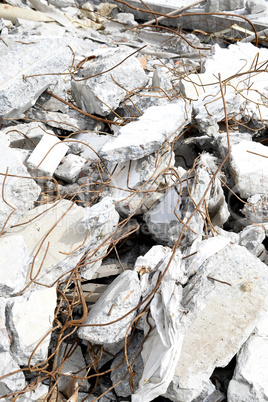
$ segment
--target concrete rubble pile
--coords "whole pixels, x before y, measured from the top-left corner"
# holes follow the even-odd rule
[[[102,2],[98,0],[7,0],[0,3],[0,391],[0,400],[21,402],[36,401],[125,401],[235,402],[268,401],[268,161],[267,134],[268,100],[268,1],[231,0],[183,1],[147,0],[146,4],[137,0]]]

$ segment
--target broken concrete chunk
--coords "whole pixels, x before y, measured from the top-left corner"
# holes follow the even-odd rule
[[[193,102],[193,111],[195,119],[198,124],[201,131],[207,134],[212,137],[217,135],[219,128],[218,123],[225,118],[225,111],[223,101],[219,94],[221,85],[217,84],[207,88],[209,88],[209,97],[208,93],[202,94],[198,97],[198,100]],[[242,98],[238,94],[235,86],[230,84],[226,86],[224,96],[228,119],[232,116],[237,115],[240,111],[242,103]],[[214,82],[217,81],[214,77]]]
[[[11,353],[19,365],[28,365],[28,360],[33,352],[30,365],[34,365],[46,359],[51,335],[50,332],[54,318],[54,311],[56,307],[56,287],[46,288],[39,287],[26,291],[23,295],[15,297],[9,300],[7,304],[8,329],[13,338],[13,343],[11,347]],[[41,340],[42,342],[38,345]]]
[[[145,112],[137,121],[129,123],[120,128],[116,138],[112,139],[102,147],[100,154],[103,158],[111,162],[123,162],[129,160],[136,160],[155,152],[162,146],[165,141],[171,142],[175,137],[179,135],[182,130],[189,121],[191,114],[191,108],[190,104],[181,99],[163,106],[155,106],[148,108]]]
[[[108,193],[116,203],[115,205],[118,212],[124,216],[128,216],[134,214],[141,214],[149,210],[154,203],[160,198],[163,193],[161,189],[166,187],[171,182],[169,174],[174,165],[174,154],[165,148],[158,154],[152,154],[137,160],[121,163],[119,163],[111,176],[111,185],[104,193]]]
[[[216,137],[216,139],[217,149],[223,159],[225,157],[228,151],[228,140],[227,133],[219,133]],[[229,138],[231,147],[238,144],[244,140],[248,141],[252,141],[252,137],[251,134],[247,133],[235,132],[230,132],[229,134]]]
[[[48,38],[44,38],[40,39],[35,36],[32,42],[26,45],[22,43],[17,42],[13,39],[6,38],[6,44],[0,41],[1,63],[2,67],[1,71],[0,90],[0,118],[13,117],[18,117],[33,105],[42,92],[46,90],[49,85],[57,81],[57,73],[62,73],[71,66],[72,60],[72,51],[62,39]],[[28,42],[31,39],[27,38]],[[36,76],[30,77],[32,75]]]
[[[135,310],[120,320],[120,318],[136,307],[140,301],[141,291],[138,276],[136,272],[127,270],[117,277],[94,305],[89,313],[87,318],[83,324],[86,325],[90,324],[91,326],[80,327],[78,331],[79,337],[98,344],[109,344],[118,342],[124,338],[126,334],[126,330],[135,317],[136,313]],[[118,321],[112,324],[103,326],[97,326],[93,324],[100,324],[107,323],[119,319]]]
[[[268,192],[268,179],[267,175],[268,167],[268,147],[256,142],[242,141],[239,144],[232,146],[230,157],[230,169],[238,191],[241,197],[246,199],[256,194],[264,194]]]
[[[239,234],[239,243],[242,247],[243,246],[255,256],[257,257],[261,256],[264,251],[265,251],[265,247],[262,243],[265,238],[266,238],[267,234],[268,223],[267,222],[265,227],[265,224],[261,225],[250,225],[245,227]]]
[[[72,81],[72,91],[78,106],[89,113],[95,113],[103,116],[108,115],[111,111],[116,109],[124,98],[128,91],[145,86],[148,79],[138,60],[133,56],[124,61],[130,53],[129,49],[126,50],[119,49],[115,50],[110,50],[104,53],[84,66],[84,69],[79,71],[79,78]],[[104,72],[110,70],[106,73]]]
[[[16,224],[20,217],[21,217],[30,209],[34,207],[34,202],[38,199],[41,189],[30,176],[25,167],[15,156],[12,149],[0,143],[0,151],[1,155],[0,162],[0,220],[0,233],[5,224],[5,229],[7,229],[12,225]],[[7,173],[13,176],[5,176]]]
[[[39,122],[29,122],[31,123],[18,124],[14,126],[10,126],[2,129],[2,132],[8,136],[10,143],[13,148],[21,148],[30,149],[30,150],[34,149],[45,133],[47,127],[43,123]]]
[[[71,154],[68,154],[64,159],[63,163],[59,166],[58,167],[55,172],[55,176],[69,183],[74,183],[86,162],[86,159],[83,158],[79,156]]]
[[[62,129],[70,132],[74,132],[82,130],[95,130],[96,125],[96,121],[88,117],[83,115],[79,112],[73,109],[69,108],[64,113],[56,111],[45,111],[40,108],[35,107],[30,109],[28,113],[28,116],[33,119],[40,120],[44,121],[49,126]]]
[[[261,13],[266,11],[267,7],[267,2],[264,0],[247,0],[246,3],[246,10],[251,14],[256,14]]]
[[[62,159],[68,151],[68,146],[60,141],[53,133],[49,134],[45,133],[27,161],[27,167],[31,172],[33,176],[41,177],[44,176],[52,176],[60,163]]]
[[[98,153],[105,143],[110,140],[111,137],[108,135],[101,135],[95,132],[85,132],[77,134],[76,134],[72,136],[72,139],[76,141],[80,142],[81,148],[82,151],[80,156],[88,160],[94,161],[98,161],[99,159]]]
[[[21,390],[25,387],[26,383],[24,375],[19,366],[12,357],[9,352],[1,352],[0,355],[1,362],[0,371],[0,396],[8,395],[11,393]],[[14,374],[11,374],[3,378],[2,377],[8,374],[15,372]],[[8,399],[3,399],[6,400]]]
[[[0,236],[0,253],[1,257],[0,264],[0,275],[1,279],[0,284],[0,296],[9,297],[7,296],[13,295],[20,292],[25,287],[27,274],[27,267],[29,263],[29,257],[25,242],[22,236],[5,237]]]
[[[268,277],[267,266],[257,259],[243,247],[235,245],[229,245],[207,259],[184,289],[182,305],[188,313],[181,321],[181,325],[185,325],[185,333],[180,358],[175,371],[175,376],[173,380],[173,387],[179,400],[191,401],[200,395],[204,386],[208,381],[215,367],[222,367],[226,366],[252,332],[261,315],[267,311]]]
[[[268,218],[268,194],[255,194],[249,198],[241,211],[245,216],[247,220],[248,224],[254,223],[258,223],[267,222]]]
[[[99,251],[98,249],[113,232],[119,217],[110,198],[106,197],[99,203],[90,208],[85,209],[67,200],[63,200],[50,204],[42,205],[28,212],[20,223],[26,223],[9,230],[2,238],[9,237],[13,238],[14,235],[22,235],[29,255],[34,258],[32,263],[28,267],[28,279],[36,278],[43,283],[50,285],[66,272],[70,272],[76,265],[84,254],[90,250],[91,252],[86,265],[83,269],[84,275],[90,279],[101,264],[101,257],[106,253],[109,243],[105,244]],[[90,264],[90,257],[94,262],[94,264]]]
[[[268,393],[267,370],[266,371],[268,355],[268,316],[267,312],[262,315],[253,332],[251,335],[242,347],[237,356],[237,361],[233,379],[230,381],[228,389],[228,401],[233,402],[250,402],[254,400],[259,401],[263,401],[268,400]]]
[[[172,247],[175,244],[184,228],[183,236],[181,246],[190,246],[196,238],[202,239],[204,223],[204,216],[208,210],[212,224],[220,226],[226,222],[229,216],[229,212],[219,178],[216,176],[212,183],[210,183],[212,177],[217,168],[215,163],[215,159],[209,154],[203,153],[200,157],[195,169],[195,175],[193,179],[190,179],[191,173],[187,173],[181,177],[179,182],[176,187],[169,189],[160,199],[144,216],[146,222],[149,230],[157,240]],[[197,206],[201,202],[198,212],[194,212]],[[205,191],[209,185],[209,191]],[[184,226],[185,223],[188,227]]]

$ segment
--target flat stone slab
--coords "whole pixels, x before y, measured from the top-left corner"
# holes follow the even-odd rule
[[[0,296],[9,297],[7,296],[13,295],[21,291],[25,287],[27,275],[27,268],[30,260],[26,246],[26,245],[22,236],[5,237],[0,236],[0,253],[1,257],[0,262]]]
[[[251,333],[262,314],[267,311],[268,283],[268,275],[267,266],[255,257],[243,247],[230,244],[206,260],[184,289],[184,293],[182,303],[183,307],[188,313],[182,320],[182,325],[185,325],[185,333],[180,358],[175,371],[175,376],[173,380],[178,398],[188,402],[202,394],[203,385],[207,383],[215,367],[225,367],[239,350]]]
[[[191,108],[190,104],[180,98],[179,100],[163,106],[153,106],[147,109],[141,117],[136,121],[130,123],[120,128],[115,138],[105,143],[99,154],[105,159],[111,162],[121,162],[139,159],[152,153],[157,151],[165,141],[171,142],[177,136],[178,136],[185,126],[191,120]]]
[[[83,275],[86,277],[93,276],[94,273],[101,264],[101,255],[105,254],[109,244],[108,243],[98,251],[98,255],[94,252],[105,240],[106,236],[109,237],[114,230],[114,226],[118,223],[119,216],[115,209],[111,199],[106,196],[102,201],[91,207],[84,208],[78,206],[70,201],[64,199],[55,203],[42,205],[29,211],[20,222],[25,224],[12,228],[5,233],[1,239],[13,239],[15,235],[22,236],[26,245],[27,251],[32,260],[28,266],[27,282],[34,278],[46,284],[53,284],[60,276],[74,268],[81,258],[87,251],[91,250],[93,262],[98,256],[99,260],[91,265],[87,259],[88,266],[83,268]]]
[[[19,43],[9,37],[5,39],[6,44],[0,40],[1,67],[0,82],[0,118],[14,117],[18,117],[26,110],[33,106],[38,97],[52,84],[58,81],[57,73],[62,73],[71,66],[72,60],[72,54],[71,49],[67,47],[68,43],[61,38],[45,38],[39,39],[35,36],[32,43],[27,44]],[[28,37],[27,42],[32,41]],[[34,77],[28,77],[32,75],[38,75]]]
[[[13,335],[13,343],[11,347],[11,353],[19,365],[27,365],[30,357],[36,347],[30,363],[32,365],[36,364],[46,359],[51,335],[50,332],[54,318],[54,311],[56,307],[57,296],[55,287],[48,288],[42,287],[26,291],[23,295],[15,297],[9,300],[7,306],[7,311],[9,332]],[[42,341],[38,347],[37,346],[42,339]]]

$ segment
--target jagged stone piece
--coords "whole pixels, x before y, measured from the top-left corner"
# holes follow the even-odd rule
[[[241,141],[239,144],[232,146],[230,157],[230,169],[238,191],[241,197],[246,199],[256,194],[263,194],[268,193],[268,179],[267,175],[268,167],[268,148],[265,146],[259,143],[251,141]]]
[[[18,124],[14,126],[11,126],[3,128],[2,131],[8,138],[10,143],[13,148],[19,148],[34,149],[37,144],[41,139],[45,133],[46,127],[43,123],[39,122],[29,122],[31,123]]]
[[[77,155],[72,154],[68,154],[64,159],[63,164],[59,165],[55,172],[55,176],[69,183],[74,183],[85,164],[87,160]]]
[[[200,157],[195,169],[196,174],[193,179],[188,178],[188,172],[181,176],[180,181],[176,187],[169,189],[149,211],[143,215],[149,230],[157,240],[172,247],[175,244],[181,233],[184,224],[191,218],[187,225],[189,227],[184,229],[181,245],[189,247],[196,238],[202,239],[204,223],[204,216],[208,210],[210,217],[213,224],[221,226],[229,218],[229,213],[220,181],[217,175],[212,183],[209,183],[213,174],[217,169],[214,158],[209,154],[203,153]],[[197,206],[201,201],[205,193],[205,197],[198,210],[192,217],[191,216]],[[209,185],[209,191],[205,192]]]
[[[136,315],[135,311],[113,324],[104,326],[94,326],[96,324],[107,323],[120,318],[137,306],[140,300],[141,292],[138,276],[136,272],[127,270],[118,276],[101,296],[92,308],[83,324],[89,324],[94,325],[87,327],[80,327],[78,334],[81,339],[85,339],[98,344],[111,344],[116,343],[123,339],[126,334],[126,330]]]
[[[181,325],[184,325],[185,333],[180,358],[175,371],[172,388],[179,400],[191,401],[199,396],[207,383],[215,367],[225,367],[241,347],[251,333],[262,314],[267,313],[268,275],[267,266],[256,258],[243,247],[236,245],[228,245],[205,261],[184,289],[182,306],[188,313],[181,321]]]
[[[40,141],[32,153],[27,161],[27,166],[29,170],[33,171],[32,174],[34,176],[52,176],[60,163],[62,159],[68,151],[68,146],[60,141],[58,137],[53,134],[49,134],[45,133]]]
[[[120,128],[116,138],[112,139],[103,146],[101,150],[100,155],[111,162],[121,162],[138,159],[157,151],[166,140],[170,142],[180,133],[191,117],[191,108],[190,104],[180,98],[178,101],[162,106],[153,106],[147,109],[143,115],[136,121],[130,123]]]
[[[125,216],[128,216],[134,214],[141,214],[149,210],[152,205],[160,198],[163,193],[160,188],[165,188],[169,180],[169,176],[166,174],[170,168],[174,167],[175,158],[173,153],[163,151],[158,154],[152,154],[137,160],[127,162],[119,163],[111,176],[112,186],[107,189],[107,192],[116,203],[115,205],[118,212]]]
[[[134,56],[127,59],[125,58],[130,54],[129,50],[117,49],[113,49],[105,52],[94,60],[90,60],[90,64],[84,65],[84,69],[80,71],[79,78],[89,77],[88,79],[79,81],[79,79],[72,81],[72,89],[74,97],[79,107],[91,114],[95,113],[103,116],[108,115],[111,111],[117,108],[126,95],[126,90],[131,90],[145,86],[148,79],[138,60]],[[124,63],[120,63],[125,59]],[[105,71],[112,69],[106,73]]]
[[[54,318],[54,311],[56,307],[57,296],[56,295],[56,287],[46,288],[41,287],[26,291],[23,295],[14,297],[7,302],[8,329],[13,338],[13,343],[10,350],[15,360],[21,365],[27,365],[31,355],[38,343],[42,340],[40,344],[36,349],[31,360],[31,365],[41,362],[47,358],[48,348],[51,335],[50,332]]]
[[[6,221],[7,221],[5,228],[6,230],[12,225],[16,224],[20,217],[24,215],[30,209],[34,207],[34,202],[38,199],[41,189],[30,176],[25,167],[16,157],[12,149],[6,146],[2,143],[0,143],[0,152],[1,156],[0,161],[0,225],[0,233]],[[6,172],[8,167],[8,174],[15,175],[12,177],[5,177]],[[24,176],[22,177],[17,177],[15,176]]]
[[[237,356],[237,361],[234,375],[229,384],[228,391],[228,401],[233,402],[240,402],[263,401],[268,400],[268,377],[267,372],[268,350],[268,315],[267,312],[261,318],[256,327],[251,335],[242,347]]]
[[[1,62],[0,93],[0,118],[17,117],[33,105],[42,92],[46,90],[50,84],[54,83],[58,80],[57,73],[63,73],[72,64],[72,53],[70,48],[68,48],[68,42],[63,40],[63,38],[39,38],[35,35],[32,42],[30,37],[26,39],[31,42],[26,45],[18,42],[14,39],[6,38],[4,43],[2,40],[0,44]],[[31,75],[37,75],[39,76],[29,77]]]
[[[268,193],[264,194],[255,194],[248,199],[247,201],[248,203],[244,205],[243,209],[241,211],[245,216],[247,220],[248,224],[257,223],[267,222],[268,218]]]
[[[9,236],[19,235],[23,236],[29,255],[32,257],[36,256],[33,262],[28,267],[28,279],[36,278],[43,283],[50,284],[57,280],[60,276],[74,268],[82,256],[90,249],[93,261],[99,258],[97,262],[90,264],[90,258],[87,262],[87,266],[83,270],[83,275],[90,279],[101,264],[101,256],[106,254],[109,243],[104,246],[96,253],[95,250],[114,232],[114,227],[118,222],[119,217],[110,198],[106,197],[100,202],[91,207],[84,208],[80,207],[68,200],[64,200],[50,204],[43,205],[33,209],[20,221],[26,224],[15,227],[6,232],[2,238]]]
[[[22,236],[2,237],[1,235],[0,240],[0,253],[1,257],[0,262],[0,275],[1,279],[0,284],[0,296],[9,297],[7,296],[13,295],[21,291],[25,287],[27,274],[27,267],[29,263],[29,258],[28,251],[26,245]]]

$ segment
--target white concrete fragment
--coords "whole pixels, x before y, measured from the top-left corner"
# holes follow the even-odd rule
[[[56,307],[57,296],[55,287],[48,288],[42,287],[26,291],[23,295],[15,297],[9,300],[7,304],[8,329],[13,338],[13,343],[11,347],[11,353],[19,365],[28,365],[29,357],[33,354],[30,365],[36,364],[46,359],[51,335],[50,332],[54,318],[54,311]],[[41,340],[42,342],[38,345]]]
[[[255,14],[259,13],[264,12],[267,10],[267,2],[264,0],[247,0],[246,3],[246,10],[251,14]]]
[[[206,260],[211,257],[218,252],[228,245],[234,239],[228,237],[220,236],[216,236],[200,241],[198,238],[194,241],[190,248],[185,251],[185,256],[191,256],[186,258],[185,263],[188,277],[190,277],[197,273],[199,269]],[[236,242],[238,243],[239,238]]]
[[[11,126],[3,128],[2,131],[9,139],[10,144],[13,148],[17,148],[34,149],[45,133],[46,127],[43,123],[39,122],[29,122],[31,123],[18,124],[14,126]]]
[[[137,306],[140,300],[141,292],[138,276],[136,272],[127,270],[118,276],[96,302],[89,313],[87,318],[83,324],[86,325],[90,324],[91,326],[80,327],[78,331],[79,337],[98,344],[109,344],[118,342],[125,337],[127,328],[135,317],[136,313],[135,310],[124,318],[113,324],[102,326],[94,326],[94,324],[108,323],[118,319],[126,314]]]
[[[38,177],[47,176],[52,176],[62,159],[68,151],[68,146],[58,139],[58,137],[53,134],[47,134],[45,133],[27,161],[27,168],[31,171],[33,176],[40,176]]]
[[[27,274],[27,267],[29,263],[29,257],[25,242],[22,236],[5,237],[0,236],[0,253],[1,257],[0,262],[0,296],[8,297],[9,296],[18,293],[25,287]]]
[[[219,83],[208,87],[207,93],[201,94],[198,98],[198,100],[193,102],[193,111],[195,119],[199,126],[201,131],[204,132],[210,136],[216,136],[219,128],[217,123],[225,118],[225,113],[223,101],[220,95],[220,87]],[[232,82],[231,81],[230,85],[226,85],[224,94],[225,104],[226,104],[227,116],[230,117],[238,114],[242,106],[243,99],[239,96],[235,87],[236,83]],[[213,83],[218,82],[218,80],[214,77]],[[218,71],[221,71],[221,66],[218,66]],[[209,76],[210,74],[208,71],[207,73]]]
[[[127,162],[119,163],[111,176],[111,186],[107,188],[107,192],[112,198],[116,203],[115,205],[118,212],[124,216],[128,216],[134,214],[141,214],[149,210],[154,203],[160,198],[163,193],[160,188],[166,188],[168,184],[171,184],[170,176],[166,174],[169,170],[169,168],[174,168],[175,159],[172,151],[164,149],[158,154],[152,154],[137,160]],[[106,192],[104,189],[104,195]]]
[[[254,255],[257,257],[261,255],[265,251],[265,247],[262,243],[265,238],[267,235],[268,223],[261,225],[250,225],[245,227],[239,234],[239,244],[244,247]]]
[[[101,115],[106,115],[117,108],[126,95],[126,91],[145,86],[148,80],[143,69],[135,56],[129,58],[123,62],[126,57],[131,54],[128,48],[126,49],[110,49],[84,66],[84,70],[79,70],[78,80],[72,81],[72,92],[79,107],[91,114],[95,113]],[[84,78],[88,76],[88,79],[79,81],[79,78]],[[106,73],[105,71],[112,69]]]
[[[251,335],[238,354],[236,367],[233,379],[230,381],[228,389],[228,401],[233,402],[241,402],[264,401],[268,401],[268,377],[267,372],[268,350],[268,330],[264,336],[260,336],[256,334]],[[266,326],[267,324],[267,318],[266,320]]]
[[[5,223],[6,223],[5,229],[8,229],[12,225],[16,224],[20,217],[24,215],[30,209],[34,207],[34,202],[38,199],[41,189],[31,177],[24,166],[15,156],[12,149],[0,143],[0,155],[1,153],[0,163],[0,231],[2,230]],[[12,175],[5,178],[7,171],[8,168],[8,174]]]
[[[9,395],[11,393],[16,392],[23,389],[26,385],[25,377],[22,371],[17,371],[21,369],[18,364],[13,359],[9,352],[2,352],[0,355],[1,364],[0,367],[0,377],[6,375],[15,371],[19,372],[12,374],[0,379],[0,393],[1,397],[5,395]],[[6,400],[8,399],[3,399]]]
[[[83,142],[85,144],[81,144],[83,150],[81,154],[82,157],[93,161],[98,161],[99,159],[98,153],[106,142],[110,140],[111,137],[108,135],[99,135],[98,133],[90,132],[85,132],[77,134],[76,134],[72,136],[72,139],[75,140]]]
[[[49,126],[62,129],[73,133],[82,130],[94,130],[96,126],[97,122],[89,117],[88,117],[73,109],[69,108],[63,112],[59,111],[52,111],[60,109],[54,105],[54,109],[51,111],[47,111],[47,105],[45,105],[46,112],[41,107],[37,108],[36,106],[28,111],[28,116],[34,119],[44,121]],[[64,98],[64,94],[58,95],[62,98]],[[50,101],[55,98],[51,97]],[[54,89],[52,93],[55,93]]]
[[[42,92],[46,90],[50,84],[55,83],[58,79],[56,73],[63,73],[72,64],[72,53],[68,46],[68,41],[61,38],[38,38],[34,36],[31,43],[31,37],[26,38],[30,43],[25,46],[25,44],[16,42],[16,40],[8,37],[5,42],[0,41],[1,65],[0,90],[0,117],[17,117],[33,105]],[[31,75],[39,75],[32,77],[26,77]]]
[[[153,106],[147,109],[143,115],[136,121],[128,124],[120,128],[116,138],[112,139],[104,145],[100,153],[103,158],[113,162],[123,162],[129,160],[139,159],[152,153],[158,150],[165,141],[171,142],[180,133],[191,117],[191,108],[190,104],[181,99],[163,106]]]
[[[268,148],[260,143],[247,141],[242,141],[242,142],[232,147],[230,157],[230,167],[232,175],[239,193],[242,198],[248,198],[256,194],[264,194],[268,192],[268,179],[267,175],[268,167]]]
[[[160,199],[144,216],[146,222],[149,230],[157,240],[172,247],[178,239],[182,232],[183,226],[187,223],[188,228],[184,227],[183,237],[180,245],[189,247],[196,238],[202,239],[204,223],[204,216],[208,210],[212,224],[221,226],[229,218],[229,213],[220,181],[217,175],[211,184],[210,182],[212,176],[217,169],[215,159],[209,154],[200,154],[200,159],[196,165],[194,178],[190,180],[188,172],[183,175],[176,187],[169,189]],[[192,215],[196,207],[200,202],[199,210]],[[209,189],[206,193],[207,187]],[[201,202],[203,196],[204,200]]]
[[[211,136],[217,135],[218,131],[218,122],[225,118],[225,113],[220,89],[219,78],[219,73],[222,81],[227,80],[223,85],[224,91],[224,96],[228,117],[240,115],[240,113],[247,118],[252,118],[259,127],[263,126],[264,122],[268,120],[267,106],[264,100],[263,96],[267,96],[268,92],[267,81],[267,71],[261,71],[253,76],[250,72],[257,57],[257,66],[262,66],[267,60],[268,51],[266,48],[260,49],[250,43],[238,43],[227,48],[221,48],[216,44],[213,55],[206,60],[205,65],[205,73],[197,76],[193,74],[183,80],[181,86],[183,87],[186,94],[191,99],[196,99],[197,93],[201,93],[197,100],[193,102],[193,111],[200,130]],[[236,77],[238,71],[243,75],[243,79]],[[206,86],[207,82],[211,85]],[[232,59],[232,63],[228,62]]]
[[[191,401],[199,396],[207,383],[215,367],[225,367],[238,351],[251,333],[262,314],[267,313],[268,277],[267,266],[257,259],[243,247],[235,245],[229,245],[206,260],[184,289],[182,306],[189,313],[181,320],[181,324],[185,329],[185,333],[180,358],[176,368],[172,387],[177,396],[178,400]]]
[[[266,366],[267,368],[268,352],[268,314],[266,311],[260,318],[251,335],[242,347],[237,356],[237,362],[233,378],[229,383],[228,392],[228,399],[232,402],[249,402],[254,400],[259,401],[263,401],[268,400],[268,380]]]
[[[69,183],[74,183],[85,164],[87,160],[77,155],[69,154],[64,158],[63,164],[59,165],[55,172],[55,176]]]
[[[255,223],[260,223],[267,222],[268,218],[268,195],[266,194],[254,194],[254,195],[250,197],[247,201],[248,201],[248,203],[244,205],[243,209],[241,211],[245,216],[247,220],[248,224]]]
[[[90,254],[86,262],[88,264],[83,269],[83,274],[86,278],[90,279],[101,264],[101,257],[106,253],[109,243],[105,244],[96,254],[96,249],[101,246],[110,235],[114,232],[114,228],[118,221],[119,217],[110,198],[106,197],[100,202],[90,208],[84,208],[80,207],[68,200],[62,200],[56,203],[43,205],[33,209],[20,221],[26,224],[9,229],[2,238],[10,237],[11,239],[16,235],[22,235],[27,248],[28,254],[33,258],[33,262],[28,267],[28,279],[36,278],[43,283],[51,285],[55,281],[63,274],[73,269],[84,254],[90,250]],[[100,259],[96,262],[91,264],[91,260],[95,261],[97,257]]]

